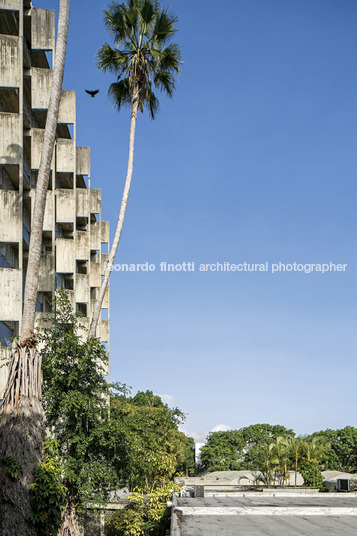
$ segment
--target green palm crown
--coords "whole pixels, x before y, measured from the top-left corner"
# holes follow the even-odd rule
[[[181,61],[181,55],[179,45],[170,42],[175,32],[176,17],[169,14],[166,10],[161,8],[158,1],[152,0],[127,0],[120,4],[114,1],[104,12],[104,19],[106,27],[113,36],[115,44],[114,48],[107,43],[102,46],[98,53],[98,66],[101,70],[114,72],[118,76],[117,81],[111,84],[108,92],[116,107],[120,109],[122,105],[131,105],[137,100],[139,109],[143,112],[144,106],[148,108],[153,119],[160,105],[153,89],[165,92],[171,98],[175,89],[175,78],[179,73]]]

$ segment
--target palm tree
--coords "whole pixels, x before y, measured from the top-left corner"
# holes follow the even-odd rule
[[[303,438],[299,437],[288,437],[287,440],[287,445],[290,451],[290,455],[291,457],[295,475],[295,487],[297,487],[297,474],[299,470],[303,456],[304,449],[305,445]]]
[[[283,488],[285,486],[285,482],[289,479],[288,466],[289,458],[288,453],[289,455],[288,448],[288,440],[286,436],[278,436],[273,444],[279,462],[276,468],[276,474],[279,480],[280,478],[280,484]]]
[[[115,48],[106,43],[98,51],[98,66],[100,70],[113,72],[118,79],[110,85],[109,94],[118,110],[128,104],[131,108],[128,163],[126,178],[116,230],[98,297],[95,304],[89,333],[89,337],[95,336],[105,293],[121,236],[131,183],[133,170],[135,133],[138,111],[143,112],[145,106],[154,120],[159,107],[159,102],[153,90],[162,91],[172,98],[175,88],[175,76],[179,74],[181,59],[180,49],[177,44],[169,43],[174,35],[177,18],[161,8],[157,0],[126,0],[125,4],[113,2],[104,13],[105,25],[115,42]]]
[[[0,459],[17,460],[21,468],[17,479],[10,479],[5,470],[1,475],[2,489],[0,496],[0,534],[18,534],[28,536],[36,534],[35,529],[27,522],[26,517],[30,511],[29,486],[32,480],[32,472],[41,460],[44,431],[44,415],[40,399],[42,379],[40,355],[36,348],[34,333],[35,310],[37,294],[42,243],[42,233],[48,183],[55,139],[66,52],[70,0],[60,0],[57,40],[50,101],[47,116],[42,153],[36,188],[36,194],[33,213],[28,263],[25,286],[22,325],[19,342],[12,352],[8,379],[3,402],[3,409],[0,422]]]

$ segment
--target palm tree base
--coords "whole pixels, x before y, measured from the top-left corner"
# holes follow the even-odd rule
[[[29,487],[33,480],[33,471],[38,465],[42,458],[42,446],[45,433],[43,408],[37,398],[21,397],[16,410],[7,406],[0,416],[0,536],[6,536],[11,535],[36,536],[36,530],[26,519],[31,510],[29,491]],[[17,476],[11,476],[3,460],[7,457],[20,463],[19,471]]]

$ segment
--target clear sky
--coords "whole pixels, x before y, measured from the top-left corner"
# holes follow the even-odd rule
[[[113,273],[111,283],[111,378],[131,385],[134,391],[152,389],[188,414],[184,430],[200,439],[210,430],[266,422],[292,427],[299,434],[331,427],[356,426],[356,260],[357,90],[357,3],[353,0],[172,0],[167,5],[180,17],[175,41],[181,44],[184,63],[174,99],[161,98],[161,112],[153,123],[145,114],[138,119],[133,183],[117,263],[155,263],[156,272]],[[124,183],[128,148],[129,111],[116,112],[106,95],[112,77],[97,71],[94,54],[108,38],[102,22],[103,0],[72,1],[65,88],[77,91],[77,144],[91,146],[92,186],[102,188],[102,215],[110,221],[113,235]],[[346,263],[345,271],[330,273],[271,272],[272,263]],[[269,272],[199,272],[200,263],[269,263]],[[174,263],[195,262],[195,272],[160,273],[160,262]],[[36,7],[58,8],[57,0],[33,0]],[[101,89],[95,100],[86,95],[84,89]]]

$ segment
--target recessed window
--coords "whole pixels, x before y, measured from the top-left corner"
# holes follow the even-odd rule
[[[19,243],[12,243],[0,242],[0,268],[4,268],[17,269],[19,268]]]
[[[77,217],[76,220],[76,229],[80,231],[87,231],[88,229],[88,218],[86,217]]]
[[[81,315],[86,317],[87,315],[87,304],[85,303],[76,303],[76,313],[82,314]]]
[[[88,272],[88,267],[87,269],[88,264],[87,261],[79,260],[77,260],[76,263],[76,273],[79,274],[87,274]]]

